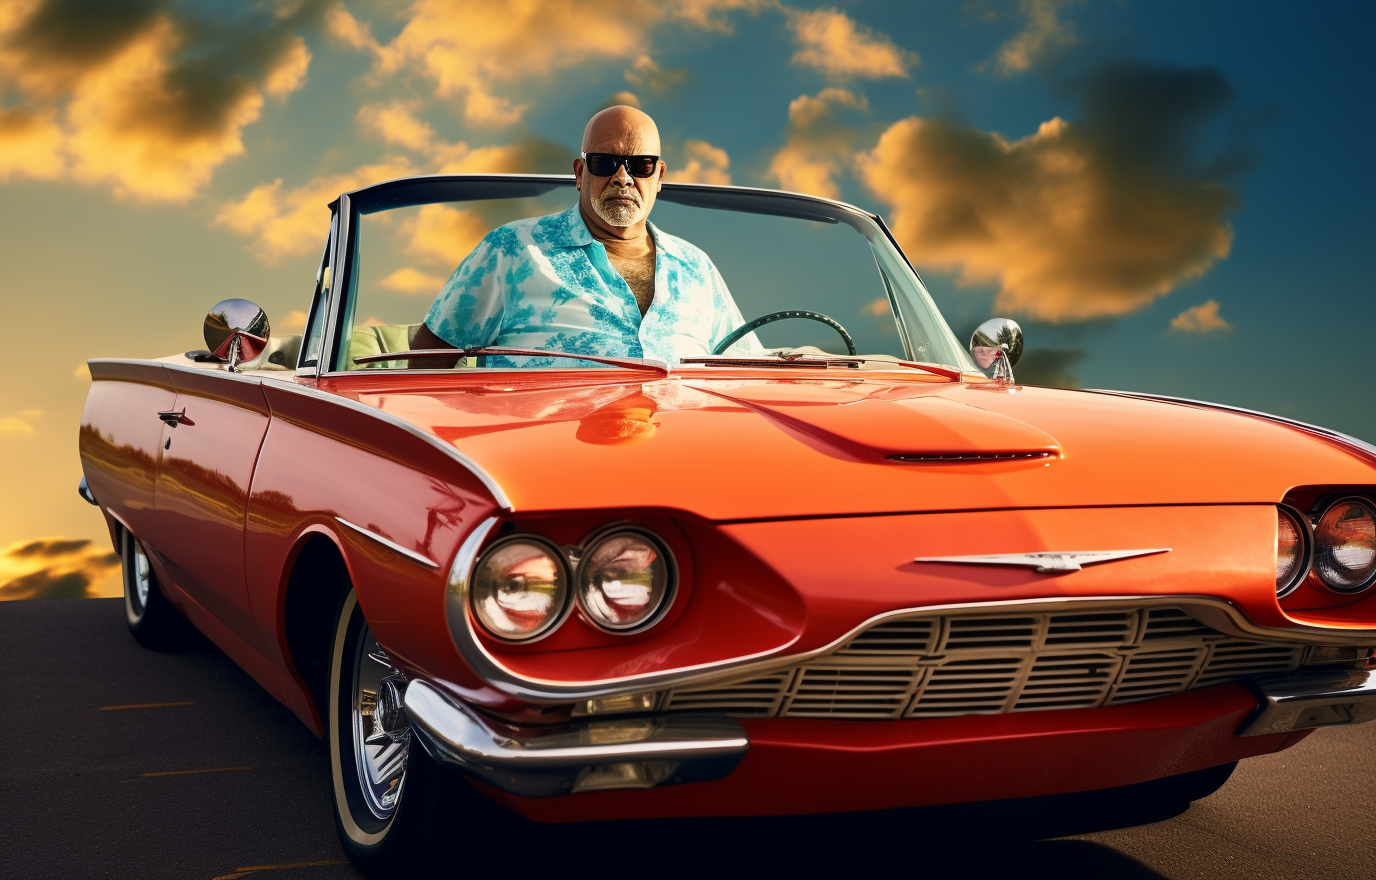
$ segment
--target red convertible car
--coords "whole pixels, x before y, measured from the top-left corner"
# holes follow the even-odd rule
[[[139,642],[158,648],[191,622],[329,743],[338,831],[348,855],[370,872],[394,871],[432,830],[433,805],[460,776],[500,805],[539,821],[870,810],[1103,789],[1154,780],[1183,800],[1212,793],[1240,759],[1286,749],[1317,728],[1376,719],[1376,447],[1326,429],[1225,406],[1139,394],[1042,388],[1015,382],[1022,333],[1012,321],[990,320],[962,347],[878,216],[831,200],[743,188],[664,184],[654,220],[709,253],[724,278],[759,342],[747,357],[727,348],[677,362],[494,348],[455,351],[456,366],[438,370],[413,346],[421,319],[448,271],[491,228],[572,204],[571,177],[445,175],[384,182],[337,198],[303,336],[274,337],[261,310],[242,299],[217,305],[204,327],[209,350],[151,360],[95,359],[80,435],[84,497],[102,510],[123,561],[128,625]]]

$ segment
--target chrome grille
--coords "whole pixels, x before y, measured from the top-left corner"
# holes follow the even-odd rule
[[[880,623],[859,633],[834,653],[774,674],[667,694],[661,708],[673,711],[714,711],[749,716],[871,719],[924,718],[1119,705],[1150,700],[1259,673],[1292,670],[1300,665],[1303,645],[1241,641],[1209,628],[1178,607],[1135,610],[1109,609],[1067,613],[918,615]]]

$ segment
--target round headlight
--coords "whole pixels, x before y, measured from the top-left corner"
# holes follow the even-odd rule
[[[1277,508],[1276,559],[1276,592],[1278,598],[1285,597],[1295,590],[1303,580],[1308,568],[1308,532],[1299,516],[1283,508]]]
[[[567,601],[568,579],[564,559],[559,550],[541,540],[527,536],[516,536],[496,544],[484,555],[475,568],[471,584],[472,610],[486,630],[499,638],[515,641],[529,640],[543,634],[559,622]]]
[[[673,587],[674,574],[668,554],[657,541],[643,533],[632,531],[615,531],[599,539],[589,548],[580,562],[578,574],[577,599],[584,613],[598,626],[611,631],[624,632],[651,624],[667,606]]]
[[[1330,589],[1342,593],[1352,593],[1364,590],[1376,579],[1376,510],[1365,500],[1354,498],[1345,498],[1332,503],[1319,518],[1315,528],[1315,568],[1324,584]]]

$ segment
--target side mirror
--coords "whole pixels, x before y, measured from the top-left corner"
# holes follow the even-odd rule
[[[255,358],[264,350],[270,338],[270,324],[264,311],[253,302],[242,299],[228,299],[215,304],[206,316],[203,328],[203,335],[208,348],[216,358],[227,362],[227,372],[238,372],[238,364]]]
[[[992,318],[977,326],[970,340],[969,349],[978,366],[987,371],[992,365],[993,369],[991,377],[1003,384],[1010,384],[1014,382],[1012,367],[1018,362],[1023,351],[1024,342],[1022,330],[1014,320],[1003,318]]]

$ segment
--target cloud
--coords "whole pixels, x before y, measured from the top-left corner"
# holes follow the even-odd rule
[[[342,42],[374,54],[373,80],[380,82],[414,70],[434,82],[435,97],[459,102],[465,122],[474,127],[500,128],[519,122],[528,106],[499,93],[521,82],[589,62],[633,59],[632,75],[645,77],[650,89],[666,85],[677,73],[660,69],[650,56],[653,29],[663,26],[730,33],[730,12],[755,11],[770,6],[770,0],[681,0],[666,3],[655,0],[625,0],[612,10],[596,0],[519,0],[498,4],[480,0],[418,0],[409,7],[405,24],[392,40],[383,43],[372,36],[370,27],[336,6],[325,18],[326,31]]]
[[[598,106],[594,112],[599,112],[610,107],[622,105],[638,108],[642,106],[641,102],[635,94],[629,91],[619,91],[609,96],[603,101]]]
[[[0,600],[84,598],[98,596],[118,596],[122,591],[118,578],[119,558],[117,554],[97,550],[88,539],[38,538],[12,544],[0,552]]]
[[[263,261],[272,264],[287,256],[319,252],[328,231],[329,214],[327,206],[341,193],[358,189],[365,185],[418,173],[419,169],[405,157],[387,157],[379,161],[341,174],[318,176],[299,188],[285,190],[281,179],[255,187],[239,200],[225,203],[216,214],[215,224],[252,238],[251,251]]]
[[[415,216],[406,222],[400,232],[410,240],[406,251],[426,262],[443,267],[454,267],[473,249],[485,234],[494,227],[475,211],[454,208],[438,204],[421,206]],[[408,280],[420,283],[419,277]],[[420,292],[418,289],[403,292]],[[430,289],[438,291],[438,285]],[[397,279],[396,283],[401,283],[403,279]],[[440,279],[441,286],[445,279]]]
[[[356,115],[356,122],[362,129],[389,144],[428,154],[433,151],[436,138],[434,130],[429,124],[415,117],[420,102],[394,100],[386,104],[380,103],[365,104]]]
[[[0,417],[0,435],[23,436],[32,435],[35,431],[35,423],[44,415],[41,409],[22,409],[12,416]]]
[[[255,187],[238,199],[222,204],[213,222],[252,239],[251,251],[270,265],[288,256],[319,252],[326,231],[327,207],[339,194],[386,180],[423,173],[445,174],[563,172],[571,169],[572,153],[566,147],[538,138],[524,138],[512,143],[471,148],[466,142],[451,143],[438,139],[431,125],[419,118],[420,102],[395,100],[364,105],[354,120],[362,130],[392,145],[421,155],[416,158],[394,155],[343,173],[321,175],[289,191],[280,179]],[[461,229],[437,224],[440,215],[434,212],[468,213],[436,206],[420,210],[424,221],[413,226],[417,236],[410,251],[433,257],[442,251],[449,260],[456,242],[468,242],[461,259],[491,226],[472,235],[477,226],[469,223]],[[446,236],[447,246],[438,244]]]
[[[851,162],[862,132],[856,127],[844,124],[837,112],[848,112],[852,115],[868,113],[868,104],[864,96],[845,89],[832,87],[824,89],[815,96],[802,95],[790,103],[788,115],[789,122],[785,143],[771,160],[767,176],[778,181],[782,189],[834,198],[840,198],[840,191],[835,179]]]
[[[1033,348],[1025,351],[1015,367],[1015,377],[1018,382],[1033,385],[1070,388],[1081,388],[1079,379],[1074,368],[1087,357],[1087,351],[1077,348]]]
[[[1042,124],[1036,133],[1015,142],[956,121],[910,117],[893,124],[858,162],[861,177],[874,196],[891,206],[892,229],[910,256],[920,266],[954,274],[961,284],[998,286],[995,308],[1052,322],[1076,321],[1127,314],[1141,308],[1186,281],[1201,276],[1230,251],[1234,232],[1226,217],[1237,205],[1215,162],[1201,161],[1195,154],[1203,127],[1215,119],[1233,92],[1214,68],[1156,67],[1130,61],[1104,68],[1074,86],[1082,96],[1083,118],[1075,123],[1056,118]]]
[[[395,271],[379,282],[382,287],[397,292],[410,295],[428,294],[432,296],[437,295],[447,280],[443,277],[424,273],[410,267],[405,267]],[[455,260],[453,264],[457,265],[460,260]]]
[[[0,19],[0,97],[19,104],[0,115],[0,180],[19,176],[47,179],[64,178],[111,187],[117,195],[149,201],[185,201],[206,185],[221,164],[244,151],[241,131],[258,118],[266,96],[283,98],[303,85],[311,55],[298,31],[314,27],[329,0],[236,7],[193,7],[170,0],[135,0],[94,4],[77,0],[42,0],[8,5]]]
[[[631,67],[623,73],[627,84],[645,89],[655,95],[663,96],[684,83],[689,75],[685,69],[664,69],[648,55],[640,55]]]
[[[1059,9],[1071,0],[1020,0],[1020,10],[1026,18],[1025,28],[1001,46],[994,60],[994,66],[998,73],[1007,76],[1023,72],[1060,56],[1074,46],[1077,40],[1072,26],[1059,20]]]
[[[89,368],[86,363],[81,363],[73,370],[73,377],[79,380],[87,382],[91,380],[91,376]]]
[[[909,78],[908,68],[919,63],[919,55],[896,46],[886,35],[876,33],[856,22],[843,12],[833,9],[824,8],[810,11],[786,10],[787,26],[792,32],[798,48],[790,61],[796,65],[816,68],[832,79],[856,79]]]
[[[892,306],[886,297],[879,297],[866,304],[861,310],[861,314],[876,317],[887,317],[893,314]]]
[[[667,173],[665,179],[672,182],[684,182],[726,185],[731,184],[730,169],[730,160],[727,151],[702,140],[691,139],[685,142],[681,151],[683,157],[682,166]]]
[[[297,309],[288,312],[279,319],[273,329],[288,334],[303,334],[309,316],[306,311]]]
[[[1233,326],[1219,315],[1220,309],[1219,303],[1212,299],[1201,304],[1188,308],[1173,318],[1170,323],[1171,330],[1182,333],[1206,334],[1231,330]]]

